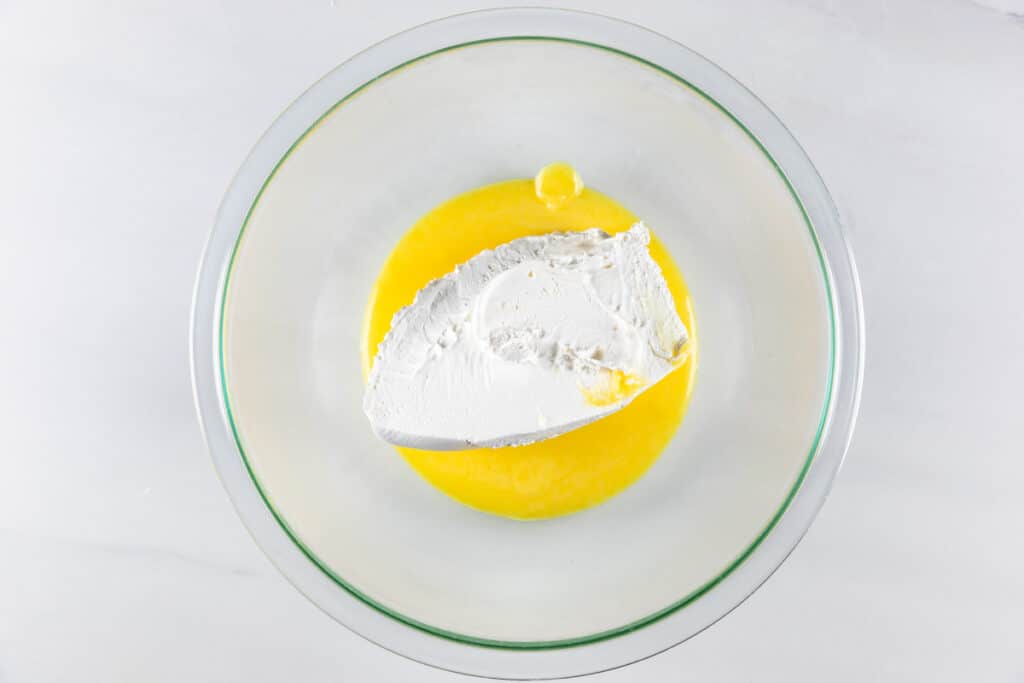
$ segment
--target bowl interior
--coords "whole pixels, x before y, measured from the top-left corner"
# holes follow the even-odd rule
[[[679,78],[622,53],[560,39],[517,39],[482,42],[441,51],[404,65],[346,97],[300,140],[277,168],[250,212],[227,278],[221,342],[226,404],[248,467],[264,496],[295,540],[343,588],[407,622],[467,641],[518,646],[580,642],[645,622],[697,596],[744,557],[781,513],[814,452],[828,400],[832,339],[828,288],[816,242],[800,206],[773,162],[730,116]],[[361,410],[360,333],[368,292],[390,248],[417,218],[439,202],[486,183],[527,176],[558,158],[573,162],[589,186],[611,195],[644,219],[668,246],[691,287],[701,339],[701,361],[690,409],[674,440],[641,482],[599,507],[564,518],[526,524],[482,514],[450,500],[420,479],[391,448],[374,437]]]

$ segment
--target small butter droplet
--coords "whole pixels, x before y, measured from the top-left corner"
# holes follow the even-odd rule
[[[555,210],[561,207],[571,200],[580,196],[584,188],[583,181],[575,170],[570,164],[563,162],[556,162],[546,166],[539,171],[535,177],[534,182],[535,193],[539,200],[543,202],[548,209]]]

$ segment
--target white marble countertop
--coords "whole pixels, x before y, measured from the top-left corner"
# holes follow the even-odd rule
[[[330,0],[301,3],[8,1],[0,3],[0,69],[5,96],[0,111],[0,303],[5,329],[0,336],[0,682],[99,681],[464,681],[399,658],[356,637],[321,613],[281,578],[245,533],[215,475],[193,416],[187,353],[188,310],[196,263],[222,192],[246,153],[275,115],[309,84],[355,51],[408,25],[492,3],[434,0],[430,3]],[[1024,279],[1016,265],[1024,248],[1024,10],[1022,1],[752,0],[712,3],[699,0],[560,3],[615,15],[656,28],[708,56],[753,89],[788,125],[819,167],[841,207],[859,261],[867,315],[868,354],[861,422],[833,494],[807,538],[771,581],[733,614],[693,641],[633,667],[595,677],[599,681],[1024,681],[1024,419],[1024,312],[1019,301]]]

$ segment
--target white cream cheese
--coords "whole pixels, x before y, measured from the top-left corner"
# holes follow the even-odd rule
[[[688,336],[659,267],[648,254],[649,231],[639,222],[628,231],[612,236],[598,229],[521,238],[480,253],[419,291],[413,303],[397,312],[377,351],[364,398],[364,409],[376,433],[387,442],[409,447],[442,450],[519,445],[556,436],[617,411],[681,364]]]

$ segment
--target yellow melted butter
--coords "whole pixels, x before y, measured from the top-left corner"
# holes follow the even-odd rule
[[[574,168],[565,162],[555,162],[545,167],[538,172],[534,180],[534,191],[536,195],[545,205],[549,210],[557,210],[568,202],[580,196],[584,188],[582,180]]]
[[[679,269],[652,231],[650,254],[660,267],[689,336],[679,368],[635,398],[628,406],[602,419],[557,437],[525,446],[457,451],[430,451],[399,447],[395,448],[423,478],[456,500],[482,511],[518,519],[542,519],[571,513],[598,504],[634,483],[657,458],[679,427],[691,394],[697,363],[697,332],[689,292]],[[481,251],[525,236],[598,227],[612,234],[627,230],[639,219],[611,198],[585,186],[570,165],[558,162],[542,169],[534,179],[509,180],[472,190],[443,203],[426,214],[403,236],[384,264],[368,302],[361,345],[364,374],[368,375],[378,345],[387,333],[395,312],[412,302],[417,292],[430,281],[443,276]],[[643,388],[643,379],[615,370],[607,380],[587,390],[586,398],[597,405],[616,403]]]

